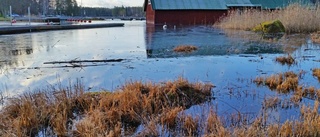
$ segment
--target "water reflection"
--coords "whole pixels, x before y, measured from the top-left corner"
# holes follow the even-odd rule
[[[307,75],[298,83],[307,86],[311,85],[320,88],[318,82],[311,74],[310,70],[316,67],[320,67],[318,62],[313,60],[320,60],[319,51],[319,45],[311,42],[305,37],[291,35],[283,36],[279,41],[261,40],[261,37],[253,33],[237,31],[230,32],[208,27],[189,27],[164,30],[160,28],[145,26],[145,22],[126,22],[125,27],[76,30],[53,31],[13,35],[0,35],[0,91],[4,91],[10,94],[17,94],[23,91],[39,89],[58,84],[67,85],[80,79],[88,91],[114,90],[129,81],[148,81],[159,82],[176,79],[178,77],[183,76],[191,82],[199,81],[210,82],[217,86],[213,92],[216,99],[212,103],[218,107],[220,115],[231,115],[237,111],[241,111],[247,118],[258,116],[261,104],[266,97],[277,96],[277,93],[271,91],[265,87],[258,87],[251,81],[258,76],[266,76],[287,71],[299,72],[302,70],[307,71]],[[291,53],[299,63],[289,67],[274,62],[275,57],[282,55],[278,53]],[[109,59],[125,59],[120,62],[97,62],[70,64],[43,64],[47,62],[59,61],[102,60]],[[298,109],[273,111],[272,116],[284,121],[288,118],[296,116]],[[176,46],[182,44],[198,46],[198,50],[189,54],[175,53],[171,50]],[[312,101],[306,99],[305,104]],[[197,106],[190,108],[197,110]],[[74,65],[83,65],[78,67]]]
[[[282,46],[278,43],[272,43],[260,40],[246,39],[240,36],[244,35],[239,35],[236,37],[231,37],[224,31],[216,28],[204,26],[195,27],[189,27],[173,29],[168,29],[164,30],[161,28],[147,27],[147,54],[149,58],[163,58],[185,56],[197,56],[220,55],[245,54],[283,53]],[[198,50],[194,52],[186,54],[177,53],[173,52],[173,48],[180,45],[193,45],[198,47]],[[246,32],[248,33],[242,33],[248,36],[249,35],[260,35]]]
[[[41,88],[47,85],[53,85],[59,83],[65,84],[78,78],[85,78],[89,80],[84,80],[85,85],[89,87],[96,87],[98,91],[100,87],[104,88],[105,77],[99,77],[109,75],[108,69],[116,64],[123,64],[123,62],[116,62],[98,63],[94,62],[80,65],[83,67],[74,68],[74,67],[69,68],[62,64],[44,64],[44,62],[57,61],[86,60],[129,59],[146,58],[145,41],[144,42],[145,33],[144,22],[129,22],[125,27],[76,30],[51,31],[45,32],[11,35],[0,35],[0,68],[1,72],[0,77],[1,84],[6,86],[0,87],[0,91],[5,91],[16,94],[29,88],[34,89]],[[83,68],[86,66],[91,68]],[[123,66],[131,68],[126,65]],[[99,67],[92,67],[94,66],[101,66]],[[113,78],[110,79],[112,82]]]
[[[202,26],[197,27],[171,28],[164,30],[160,27],[154,27],[146,26],[144,22],[126,22],[125,27],[113,28],[53,31],[13,35],[0,35],[0,69],[2,73],[0,76],[1,83],[7,84],[8,89],[15,92],[22,91],[27,87],[37,88],[46,85],[51,85],[58,82],[67,83],[71,80],[82,78],[85,85],[94,90],[98,90],[104,88],[111,90],[131,79],[142,80],[153,80],[158,81],[183,75],[195,79],[199,79],[219,84],[221,80],[232,79],[239,74],[231,75],[236,72],[249,77],[256,77],[257,75],[270,73],[289,69],[277,64],[275,66],[273,60],[278,53],[287,53],[288,49],[292,49],[290,53],[295,54],[298,59],[306,54],[315,54],[314,50],[297,50],[297,48],[301,48],[316,49],[317,47],[311,43],[307,43],[305,37],[293,35],[285,36],[277,41],[261,40],[261,37],[254,33],[238,31],[223,31],[215,28]],[[122,62],[98,62],[71,64],[44,64],[45,62],[60,61],[85,60],[105,60],[107,59],[126,59]],[[179,45],[193,45],[198,47],[197,51],[190,53],[177,53],[173,52],[173,48]],[[235,62],[243,62],[239,66],[246,64],[247,68],[230,71],[230,67],[240,68],[234,65]],[[208,69],[200,70],[196,67],[191,67],[190,64],[203,67]],[[226,58],[232,58],[228,63],[222,63]],[[216,76],[221,76],[217,78],[207,78],[210,74]],[[308,61],[317,60],[318,55],[316,57]],[[291,42],[300,45],[298,46],[292,45]],[[212,67],[208,67],[208,60]],[[198,64],[195,62],[201,62],[205,64]],[[294,41],[300,41],[301,45]],[[188,58],[177,58],[179,57],[190,57]],[[249,64],[252,64],[249,70]],[[173,68],[168,70],[165,68]]]

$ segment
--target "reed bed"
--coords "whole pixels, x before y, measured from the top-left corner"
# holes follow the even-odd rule
[[[254,27],[265,21],[280,20],[286,29],[286,33],[304,33],[315,32],[320,30],[320,26],[318,22],[320,22],[320,17],[318,16],[320,13],[320,6],[314,7],[302,6],[298,4],[292,4],[283,9],[275,10],[265,10],[247,9],[242,11],[241,14],[237,11],[231,11],[227,17],[220,19],[222,20],[214,25],[226,29],[250,30]]]
[[[45,92],[33,92],[25,93],[19,96],[10,99],[0,113],[0,136],[36,136],[40,134],[47,136],[118,136],[129,135],[135,132],[136,128],[140,125],[147,125],[152,126],[151,120],[155,124],[162,123],[161,125],[175,126],[175,121],[171,120],[176,117],[177,113],[194,105],[203,103],[211,99],[213,84],[191,83],[182,78],[176,80],[158,84],[135,82],[129,82],[119,90],[112,93],[107,92],[85,93],[80,83],[70,88],[53,89]],[[189,122],[184,127],[189,134],[195,134],[193,130],[195,128],[192,119],[186,118]],[[121,132],[125,129],[125,133]]]
[[[320,136],[320,119],[319,110],[320,90],[313,87],[306,88],[298,85],[299,75],[293,72],[287,72],[267,77],[259,77],[254,81],[260,85],[266,85],[271,89],[283,94],[292,96],[289,101],[277,96],[270,97],[266,97],[262,103],[262,108],[258,115],[249,122],[241,112],[237,112],[233,115],[229,116],[219,116],[211,107],[195,115],[185,114],[184,110],[189,108],[194,105],[202,104],[211,99],[213,85],[199,82],[195,83],[191,83],[181,77],[176,80],[159,83],[128,82],[122,87],[113,93],[105,91],[97,92],[85,92],[83,87],[79,84],[67,87],[52,88],[45,91],[30,92],[8,99],[5,106],[0,112],[0,136],[77,136],[81,137],[94,136],[108,136],[112,137],[123,136],[201,136],[207,137],[216,136],[223,136],[227,137],[238,136]],[[266,109],[275,109],[280,106],[285,109],[292,104],[297,104],[300,106],[300,119],[288,121],[284,123],[267,123],[268,115]],[[313,99],[314,103],[307,106],[300,103],[303,98]]]

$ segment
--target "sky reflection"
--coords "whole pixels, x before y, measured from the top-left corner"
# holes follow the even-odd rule
[[[244,38],[254,34],[234,34],[210,27],[191,27],[163,30],[159,27],[151,28],[146,26],[144,21],[125,22],[125,27],[72,30],[52,31],[11,35],[0,35],[0,91],[12,95],[16,95],[24,91],[31,91],[61,84],[66,86],[80,80],[89,91],[98,91],[105,90],[114,91],[127,82],[133,81],[154,82],[161,82],[183,77],[192,82],[200,81],[213,83],[217,87],[213,89],[215,100],[210,103],[218,105],[220,115],[227,115],[236,112],[235,108],[253,116],[257,116],[262,102],[265,97],[278,95],[265,87],[257,87],[252,81],[259,76],[266,76],[287,71],[299,72],[303,70],[306,74],[299,84],[320,88],[318,81],[312,74],[311,70],[320,66],[319,45],[311,42],[304,37],[300,45],[285,44],[278,42],[270,42],[262,40],[257,35],[255,39]],[[44,64],[45,62],[58,61],[87,60],[105,60],[108,59],[125,59],[121,62],[91,63],[80,63],[88,67],[71,67],[75,64]],[[292,66],[284,66],[275,62],[275,57],[285,55],[282,53],[291,53],[296,59],[298,63]],[[276,118],[283,121],[287,118],[294,118],[297,114],[298,109],[280,110],[271,114]],[[179,45],[193,45],[200,49],[192,53],[174,53],[172,49]],[[191,113],[198,112],[199,106],[190,107]],[[281,41],[293,42],[286,39],[292,36],[284,36]],[[313,100],[303,100],[308,103]]]

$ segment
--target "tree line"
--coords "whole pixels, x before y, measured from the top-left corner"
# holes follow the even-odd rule
[[[28,13],[27,7],[30,7],[30,11],[32,15],[55,15],[76,16],[143,16],[144,12],[142,7],[123,7],[125,6],[110,8],[103,8],[87,7],[83,7],[79,6],[76,0],[54,0],[56,1],[55,5],[50,4],[48,0],[0,0],[0,16],[4,16],[9,15],[9,9],[10,5],[12,8],[12,12],[16,14],[23,15],[27,15]]]
[[[39,15],[58,14],[62,13],[60,14],[70,15],[75,14],[79,12],[79,7],[76,1],[77,0],[55,0],[55,5],[51,5],[49,1],[50,0],[1,0],[0,3],[0,16],[4,16],[9,14],[9,9],[10,5],[12,8],[12,12],[16,14],[22,15],[26,15],[28,12],[27,7],[30,7],[30,10],[31,14],[35,15]]]

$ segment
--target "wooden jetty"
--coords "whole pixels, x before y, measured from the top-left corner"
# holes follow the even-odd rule
[[[0,35],[5,34],[15,34],[33,32],[45,31],[54,30],[59,30],[78,29],[82,29],[97,28],[116,27],[123,27],[124,25],[124,23],[105,23],[103,24],[89,24],[73,25],[69,24],[61,25],[37,25],[13,26],[6,26],[0,27]]]

